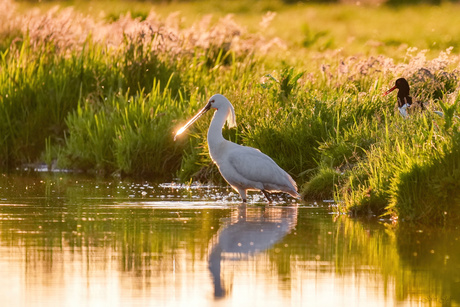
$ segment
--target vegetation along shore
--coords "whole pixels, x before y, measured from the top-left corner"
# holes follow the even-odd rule
[[[420,223],[448,224],[458,222],[460,217],[460,198],[459,65],[460,29],[455,27],[460,5],[453,3],[404,7],[385,4],[288,4],[276,1],[256,1],[251,7],[243,1],[225,1],[217,7],[203,1],[165,4],[96,1],[84,6],[79,2],[34,4],[1,0],[0,8],[0,168],[5,172],[30,163],[42,162],[62,168],[75,169],[109,175],[115,174],[165,180],[223,181],[207,153],[206,132],[209,121],[201,120],[183,137],[174,142],[173,133],[215,93],[222,93],[235,105],[238,128],[224,130],[224,136],[234,142],[257,148],[272,158],[296,180],[305,199],[337,199],[338,211],[360,215],[385,215],[392,218]],[[406,120],[395,111],[396,95],[381,96],[401,76],[409,81],[414,99],[423,101],[428,110],[414,113]],[[444,112],[441,117],[433,111]]]

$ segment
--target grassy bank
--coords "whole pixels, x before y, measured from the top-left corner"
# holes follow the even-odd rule
[[[159,5],[154,12],[145,4],[133,4],[133,14],[126,14],[128,4],[118,1],[110,11],[97,15],[77,1],[76,8],[50,8],[49,4],[39,5],[39,10],[30,10],[27,5],[4,1],[0,19],[5,21],[0,27],[0,167],[7,170],[29,163],[40,162],[97,173],[136,176],[166,180],[178,177],[184,180],[222,180],[207,154],[206,133],[210,116],[199,121],[188,134],[173,142],[173,132],[215,93],[223,93],[235,106],[238,128],[223,131],[226,137],[238,143],[256,147],[270,156],[297,180],[305,198],[335,198],[340,200],[338,210],[358,214],[385,214],[397,218],[423,222],[450,223],[459,219],[459,126],[458,59],[455,39],[456,27],[444,28],[449,19],[454,21],[460,9],[454,5],[411,7],[412,20],[401,39],[394,39],[394,23],[408,12],[406,8],[304,5],[290,6],[275,2],[263,2],[251,9],[238,2],[217,11],[214,17],[208,17],[209,9],[205,2],[180,4],[185,14],[169,14],[179,4]],[[404,120],[394,109],[396,96],[381,97],[399,76],[406,77],[412,86],[412,95],[425,102],[428,110]],[[433,29],[424,34],[418,27],[424,18]],[[445,18],[435,25],[431,20],[441,12]],[[444,117],[434,114],[434,110],[444,111]],[[270,5],[278,14],[267,12]],[[91,6],[105,5],[95,1]],[[393,26],[385,27],[384,19]]]

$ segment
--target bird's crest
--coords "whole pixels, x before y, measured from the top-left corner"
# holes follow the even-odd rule
[[[227,117],[227,124],[228,128],[232,128],[237,126],[236,122],[236,118],[234,109],[231,103],[230,102],[229,107],[230,110]]]

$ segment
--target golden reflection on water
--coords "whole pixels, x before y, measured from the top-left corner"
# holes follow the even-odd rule
[[[231,222],[223,227],[211,244],[209,259],[209,268],[213,277],[214,283],[214,296],[221,297],[226,295],[232,287],[223,288],[225,284],[221,277],[222,263],[225,259],[238,260],[246,260],[250,256],[264,251],[270,248],[276,243],[280,241],[296,226],[297,218],[297,206],[290,208],[279,207],[275,208],[268,207],[262,208],[250,209],[246,205],[242,205],[232,212]],[[267,261],[259,260],[254,263],[266,265]]]
[[[211,201],[188,190],[170,187],[158,191],[164,198],[154,195],[155,187],[133,184],[90,182],[74,184],[75,180],[60,184],[62,180],[33,184],[34,180],[28,179],[26,187],[38,186],[32,194],[15,181],[13,192],[0,194],[0,288],[1,306],[279,306],[347,306],[432,305],[457,306],[460,301],[460,251],[458,230],[423,229],[374,221],[361,221],[331,215],[326,208],[294,204],[270,206],[252,204],[245,206],[230,202]],[[114,198],[104,195],[115,195],[119,190],[126,194]],[[43,190],[52,196],[42,197]],[[147,190],[152,199],[144,197]]]
[[[230,304],[276,306],[291,304],[298,306],[314,304],[328,305],[339,304],[353,305],[368,301],[378,305],[392,299],[392,293],[382,293],[379,289],[383,285],[378,275],[366,270],[358,271],[351,274],[337,274],[334,263],[330,261],[322,261],[317,254],[311,261],[299,256],[289,255],[289,243],[284,243],[283,238],[294,230],[297,225],[298,207],[236,207],[223,219],[219,230],[210,240],[207,254],[199,242],[179,240],[174,248],[162,252],[154,250],[130,250],[121,244],[129,244],[130,240],[122,242],[108,238],[96,240],[89,231],[73,232],[74,237],[63,231],[62,236],[49,241],[42,227],[37,226],[38,230],[25,230],[10,228],[9,241],[2,236],[0,252],[1,292],[8,306],[50,306],[54,304],[61,306],[95,306],[152,305],[161,304],[167,306],[212,306],[216,304]],[[226,298],[216,301],[213,296]]]

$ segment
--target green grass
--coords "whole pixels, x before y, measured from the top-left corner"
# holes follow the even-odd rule
[[[65,147],[67,164],[81,169],[89,169],[105,173],[121,172],[123,174],[161,178],[167,178],[171,171],[178,168],[182,152],[172,139],[173,129],[170,123],[188,108],[182,99],[173,100],[169,91],[160,92],[160,86],[158,81],[157,86],[147,95],[140,94],[134,97],[126,95],[122,96],[113,95],[109,96],[103,108],[96,107],[88,103],[80,104],[76,111],[69,115],[66,122],[69,129],[69,135]],[[88,146],[92,150],[87,150]]]
[[[454,4],[409,7],[330,5],[287,5],[277,1],[257,1],[252,7],[241,1],[223,2],[216,8],[206,1],[152,5],[144,2],[75,2],[73,7],[49,12],[52,3],[31,4],[22,2],[14,9],[2,10],[14,15],[0,29],[0,167],[5,170],[36,162],[95,173],[114,174],[169,180],[178,176],[182,180],[223,181],[207,152],[206,133],[211,115],[205,116],[175,142],[172,137],[175,130],[200,108],[213,93],[223,93],[235,106],[238,129],[224,129],[224,136],[232,141],[257,148],[270,156],[296,179],[305,198],[335,198],[340,202],[337,210],[357,214],[387,215],[413,221],[444,224],[458,221],[459,134],[458,73],[457,43],[458,28],[450,26],[458,15],[460,8]],[[394,109],[396,95],[381,96],[401,76],[407,77],[412,87],[412,94],[426,103],[428,110],[404,120]],[[41,13],[30,14],[30,6],[39,6]],[[169,13],[180,9],[183,20]],[[444,118],[434,114],[433,110],[443,110]],[[402,30],[400,21],[411,19]],[[265,17],[267,22],[262,28],[259,23]],[[264,15],[272,9],[277,15]],[[153,7],[158,15],[148,13]],[[207,13],[215,16],[207,20]]]

